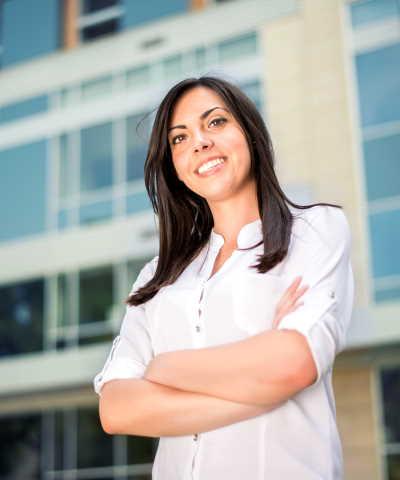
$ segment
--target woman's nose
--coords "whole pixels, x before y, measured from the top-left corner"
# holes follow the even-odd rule
[[[196,140],[193,148],[194,152],[198,152],[202,150],[205,150],[211,147],[212,143],[212,142],[210,139],[203,136],[199,136]]]

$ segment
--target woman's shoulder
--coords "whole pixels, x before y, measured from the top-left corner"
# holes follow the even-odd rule
[[[305,209],[290,208],[294,218],[293,225],[293,231],[299,238],[308,239],[312,241],[326,245],[335,246],[339,242],[344,242],[350,244],[351,239],[349,222],[345,213],[342,208],[326,205],[316,205],[316,206]]]

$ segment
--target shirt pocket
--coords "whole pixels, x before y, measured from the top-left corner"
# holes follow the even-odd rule
[[[250,272],[241,272],[235,282],[233,294],[234,312],[234,320],[238,327],[251,335],[253,335],[272,328],[273,321],[276,308],[279,301],[289,286],[293,282],[294,277],[282,274],[278,275],[267,273]]]

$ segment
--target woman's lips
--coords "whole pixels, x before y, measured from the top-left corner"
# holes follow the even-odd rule
[[[197,175],[201,177],[207,177],[212,175],[216,173],[224,167],[226,162],[226,160],[224,157],[224,162],[222,163],[220,163],[212,167],[206,171],[202,173],[200,173],[196,172]]]

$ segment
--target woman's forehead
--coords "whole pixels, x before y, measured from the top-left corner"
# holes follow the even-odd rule
[[[218,93],[209,88],[200,86],[199,87],[195,87],[183,93],[181,97],[177,100],[173,109],[171,117],[171,124],[184,119],[198,118],[200,115],[209,110],[216,107],[221,107],[227,110],[229,110],[225,103]]]

